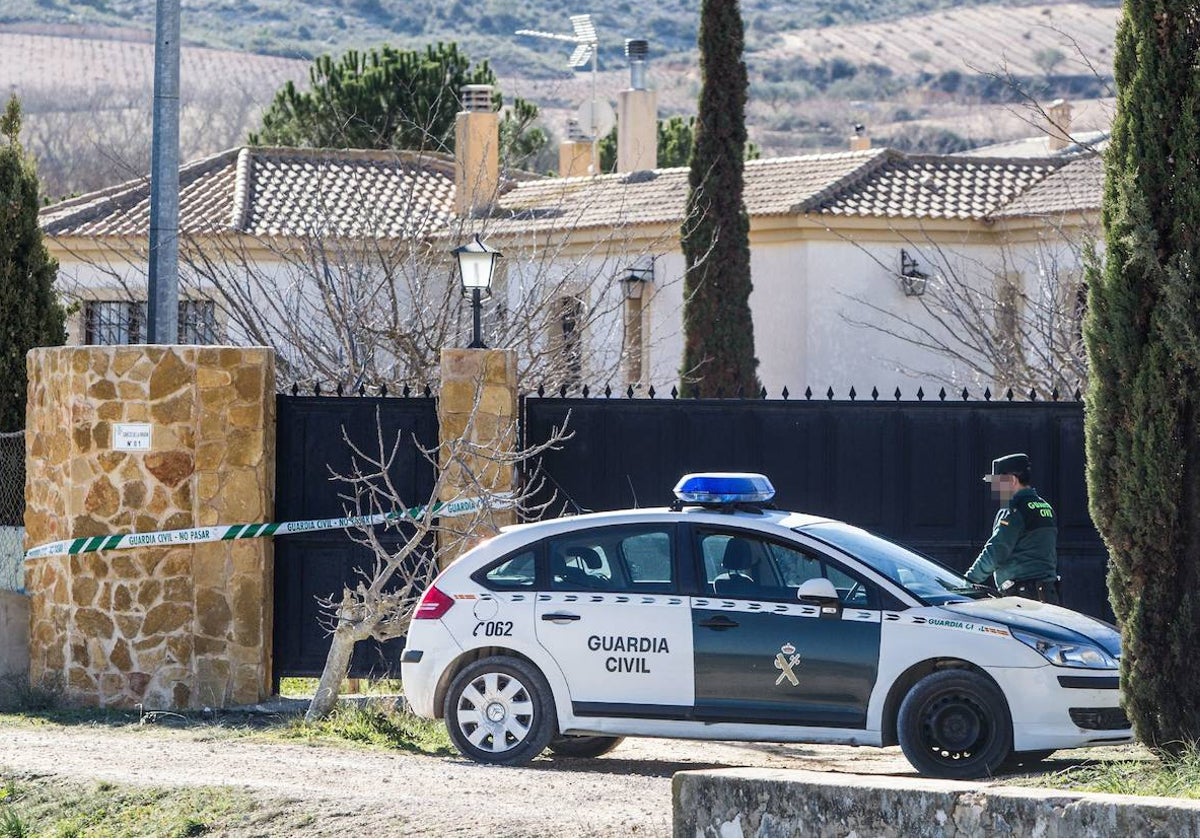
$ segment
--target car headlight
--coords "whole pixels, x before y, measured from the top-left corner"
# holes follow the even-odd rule
[[[1064,642],[1043,637],[1029,632],[1010,628],[1014,637],[1037,652],[1051,663],[1063,667],[1099,669],[1117,669],[1120,665],[1115,658],[1097,645],[1082,643]]]

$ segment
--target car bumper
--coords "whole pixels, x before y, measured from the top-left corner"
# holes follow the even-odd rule
[[[1043,668],[989,668],[988,672],[999,682],[1008,700],[1013,726],[1013,748],[1018,751],[1073,748],[1101,744],[1125,743],[1133,739],[1132,730],[1119,712],[1120,694],[1119,689],[1093,686],[1108,683],[1115,684],[1116,672],[1085,672],[1080,669],[1065,669],[1048,666]],[[1118,729],[1097,728],[1116,724]],[[1080,687],[1064,687],[1063,682]],[[1080,714],[1080,710],[1089,710],[1088,714]]]
[[[411,711],[418,716],[433,719],[441,717],[441,710],[436,707],[436,698],[439,680],[449,666],[463,651],[458,646],[447,644],[454,637],[444,628],[438,628],[436,635],[410,630],[401,659],[401,676],[405,698]],[[424,645],[422,637],[429,643]]]

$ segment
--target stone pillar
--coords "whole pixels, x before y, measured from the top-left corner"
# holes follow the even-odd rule
[[[439,438],[443,451],[455,442],[464,438],[488,450],[515,450],[517,446],[518,395],[517,388],[517,356],[514,350],[447,349],[441,352],[441,382],[438,404]],[[512,492],[515,488],[515,471],[511,465],[492,462],[483,456],[468,463],[470,470],[489,491]],[[460,469],[451,467],[447,473],[441,496],[442,501],[479,494],[478,487],[464,479]],[[495,528],[516,522],[515,510],[494,512],[486,532],[474,535],[477,540],[489,536]],[[445,518],[443,524],[453,528],[457,522],[465,528],[474,517]],[[441,557],[442,566],[455,558]]]
[[[178,346],[36,348],[28,356],[26,548],[61,539],[270,520],[273,514],[275,442],[274,358],[270,349]],[[26,589],[30,596],[30,684],[62,691],[69,702],[85,705],[161,708],[219,708],[259,701],[270,694],[273,585],[273,552],[269,539],[109,551],[26,561]],[[146,450],[119,449],[123,434],[139,430],[127,424],[149,424],[150,440]]]

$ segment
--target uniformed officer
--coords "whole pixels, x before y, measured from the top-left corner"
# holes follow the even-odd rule
[[[1027,455],[1019,453],[1004,456],[993,461],[991,472],[982,479],[990,483],[992,496],[1004,504],[995,517],[992,535],[965,575],[971,582],[982,583],[994,573],[997,588],[1005,595],[1017,595],[1055,604],[1060,603],[1056,553],[1057,523],[1053,509],[1031,485],[1031,464]]]

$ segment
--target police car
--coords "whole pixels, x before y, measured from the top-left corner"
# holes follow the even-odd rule
[[[971,779],[1044,757],[1056,749],[1128,742],[1133,735],[1118,698],[1119,636],[1113,626],[1063,608],[1015,597],[999,597],[931,560],[864,530],[832,519],[769,509],[774,490],[762,475],[717,473],[684,476],[670,508],[599,513],[513,526],[458,558],[423,592],[401,657],[404,692],[416,715],[444,719],[452,741],[463,754],[479,762],[514,764],[530,761],[546,749],[565,756],[595,757],[611,750],[626,736],[890,746],[898,743],[917,771],[934,776]]]

